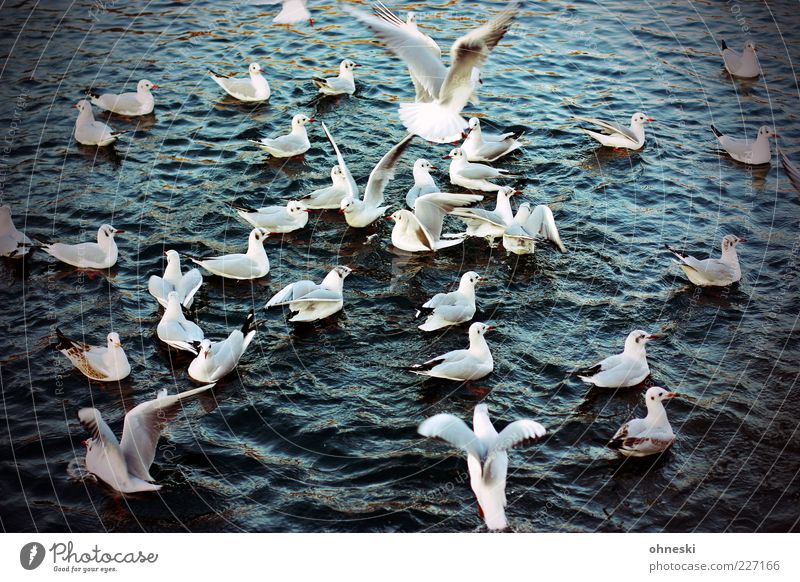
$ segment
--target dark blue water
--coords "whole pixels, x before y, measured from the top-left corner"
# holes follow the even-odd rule
[[[263,323],[237,371],[166,430],[152,472],[164,486],[160,494],[118,499],[97,483],[79,478],[85,432],[75,420],[78,408],[95,405],[119,435],[124,412],[166,386],[171,392],[190,388],[186,358],[163,351],[154,337],[160,311],[146,291],[147,276],[161,271],[164,247],[199,254],[239,251],[249,232],[224,203],[278,204],[326,184],[334,159],[319,126],[311,126],[312,149],[301,160],[270,161],[243,140],[284,132],[293,113],[312,113],[331,128],[360,184],[387,148],[403,136],[395,106],[413,95],[404,67],[345,17],[337,1],[316,5],[315,27],[271,27],[273,9],[218,2],[63,2],[3,4],[0,35],[2,203],[11,203],[17,224],[28,232],[72,240],[91,237],[103,221],[122,229],[118,267],[93,279],[37,253],[24,262],[2,262],[0,525],[9,531],[473,531],[481,528],[462,456],[415,435],[419,421],[444,410],[468,419],[475,404],[485,399],[498,426],[524,416],[548,426],[546,441],[510,454],[508,518],[516,531],[791,531],[798,525],[800,441],[798,437],[798,196],[777,166],[749,169],[719,154],[708,124],[739,135],[753,135],[760,124],[775,125],[783,148],[799,161],[798,88],[793,67],[800,57],[796,3],[674,2],[647,4],[620,2],[529,2],[484,71],[479,114],[496,125],[523,125],[528,147],[500,165],[524,177],[516,182],[527,201],[551,204],[569,253],[562,255],[544,244],[533,257],[512,257],[477,240],[432,256],[394,255],[388,222],[353,231],[336,212],[314,213],[306,229],[265,243],[274,270],[252,285],[208,277],[195,302],[196,319],[210,337],[222,337],[254,307]],[[642,392],[590,389],[570,372],[620,350],[626,333],[637,327],[667,335],[649,348],[653,382],[687,395],[668,406],[677,439],[671,452],[655,463],[624,463],[603,445],[623,421],[643,413]],[[491,280],[478,290],[479,318],[501,326],[489,339],[497,364],[494,374],[467,387],[421,379],[396,368],[466,345],[466,326],[426,336],[415,328],[413,307],[473,268]],[[132,87],[143,77],[161,85],[154,115],[138,122],[96,113],[115,128],[131,131],[114,149],[83,148],[73,142],[74,104],[87,86]],[[268,297],[289,281],[320,278],[337,263],[360,269],[346,281],[344,313],[317,326],[293,327],[279,310],[262,311]],[[99,343],[112,328],[122,337],[133,371],[120,385],[91,384],[52,348],[54,327]],[[739,250],[744,276],[739,286],[722,292],[694,290],[662,250],[664,243],[715,255],[726,232],[749,239]],[[638,109],[655,118],[642,152],[627,154],[598,149],[567,120],[575,114],[627,121]],[[399,10],[416,9],[422,26],[444,46],[499,8],[500,2],[392,3]],[[268,105],[240,105],[224,97],[205,70],[243,71],[251,60],[265,68],[274,94]],[[757,42],[765,76],[755,81],[733,81],[722,69],[715,38],[740,48],[747,36]],[[311,75],[333,74],[342,57],[359,62],[356,96],[315,104]],[[393,207],[401,207],[415,157],[438,158],[450,149],[416,140],[386,194]]]

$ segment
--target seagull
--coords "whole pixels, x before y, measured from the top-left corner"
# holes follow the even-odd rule
[[[520,445],[538,440],[546,434],[546,430],[540,423],[527,419],[517,420],[507,425],[499,434],[493,426],[489,417],[487,405],[483,403],[475,407],[473,421],[474,432],[459,418],[451,414],[438,414],[423,421],[417,429],[422,436],[441,439],[455,448],[466,451],[471,487],[477,499],[479,512],[489,530],[503,530],[508,526],[505,514],[506,498],[505,490],[508,465],[508,450]]]
[[[415,316],[428,315],[425,322],[417,328],[423,331],[434,331],[449,326],[457,325],[470,321],[476,312],[475,286],[479,282],[488,280],[472,270],[461,275],[458,290],[448,293],[438,293],[420,307]]]
[[[116,234],[124,233],[108,224],[103,224],[98,230],[96,243],[92,242],[81,243],[72,245],[61,243],[44,243],[40,246],[45,252],[62,262],[83,269],[101,270],[110,268],[116,263],[118,255],[118,249],[114,238]]]
[[[755,140],[734,138],[722,134],[715,126],[711,125],[711,128],[722,148],[735,160],[750,165],[758,165],[770,163],[772,157],[769,139],[772,137],[779,137],[779,134],[775,133],[767,126],[760,126]]]
[[[20,258],[29,253],[33,242],[24,233],[17,230],[13,222],[11,214],[11,207],[3,204],[0,208],[0,257],[13,258]]]
[[[208,385],[174,395],[167,395],[167,389],[159,391],[156,398],[139,404],[125,415],[121,443],[103,419],[100,412],[94,408],[79,409],[78,418],[83,427],[91,433],[93,437],[83,442],[86,447],[85,469],[120,493],[133,493],[159,490],[162,485],[155,484],[149,470],[155,457],[161,431],[176,417],[184,402],[210,389],[214,385]]]
[[[56,349],[66,356],[78,370],[91,380],[110,382],[122,380],[130,374],[131,368],[121,344],[119,335],[113,332],[108,334],[106,347],[88,345],[68,338],[57,327],[56,331],[58,342]]]
[[[497,194],[496,206],[494,210],[488,210],[477,208],[456,208],[450,214],[461,219],[467,226],[466,231],[454,236],[484,238],[489,242],[490,246],[494,246],[494,239],[502,237],[506,230],[514,222],[514,216],[509,198],[521,192],[509,187],[501,187]]]
[[[288,321],[295,322],[312,322],[326,318],[340,311],[343,307],[343,287],[344,279],[354,270],[345,266],[338,266],[329,272],[319,285],[309,280],[304,280],[289,284],[271,298],[266,304],[265,309],[275,306],[289,305],[289,309],[296,314]]]
[[[800,170],[788,157],[781,149],[778,150],[780,159],[785,172],[795,189],[800,193]]]
[[[240,216],[254,227],[264,229],[268,234],[275,233],[288,233],[305,227],[309,219],[308,209],[302,202],[294,201],[289,201],[286,206],[272,206],[255,209],[248,206],[232,204],[229,205],[237,211]]]
[[[477,380],[486,376],[492,372],[494,367],[493,359],[483,334],[496,328],[476,321],[469,327],[469,336],[470,344],[468,349],[456,350],[443,354],[424,363],[411,366],[408,370],[416,374],[458,381]]]
[[[310,13],[306,7],[306,0],[251,0],[253,4],[275,4],[282,3],[282,9],[274,18],[272,22],[276,24],[292,25],[307,21],[313,26],[313,19]]]
[[[600,128],[601,133],[583,128],[578,128],[604,146],[621,149],[640,150],[645,142],[645,133],[644,124],[655,120],[638,111],[632,115],[629,129],[615,122],[608,122],[593,118],[575,116],[573,119],[594,125]]]
[[[538,205],[532,209],[530,203],[523,203],[519,208],[513,222],[505,231],[503,235],[503,245],[507,252],[519,255],[534,253],[536,243],[543,239],[551,240],[563,254],[566,250],[561,240],[551,209],[545,205]]]
[[[723,39],[721,42],[721,52],[726,70],[733,76],[744,78],[753,78],[758,77],[761,73],[761,69],[757,55],[755,43],[751,41],[747,41],[741,54],[729,48]]]
[[[650,334],[641,330],[634,330],[627,336],[623,352],[609,357],[586,369],[580,371],[578,377],[583,381],[600,387],[613,388],[619,388],[635,386],[639,384],[649,376],[650,372],[646,357],[645,345],[649,341],[659,339],[659,335]]]
[[[382,216],[389,206],[382,206],[384,200],[384,191],[388,182],[394,178],[394,170],[400,158],[414,137],[414,134],[408,134],[385,154],[372,170],[368,180],[363,199],[359,199],[358,188],[348,168],[340,151],[324,122],[322,126],[333,148],[337,158],[339,167],[345,176],[348,187],[348,194],[340,201],[340,212],[344,214],[346,221],[351,228],[364,228]]]
[[[269,235],[264,229],[256,228],[250,232],[248,240],[248,251],[244,254],[239,253],[204,259],[188,257],[195,263],[201,266],[210,272],[219,276],[239,280],[257,279],[265,276],[269,273],[270,265],[263,243]]]
[[[251,342],[256,333],[254,326],[254,313],[252,309],[248,314],[242,327],[231,332],[227,339],[212,343],[208,338],[201,341],[198,356],[189,364],[188,373],[193,380],[200,382],[215,383],[232,371]]]
[[[74,106],[79,112],[75,125],[74,132],[74,136],[77,142],[83,145],[94,146],[105,146],[111,144],[116,141],[117,137],[127,132],[124,131],[115,131],[107,125],[94,119],[91,105],[89,101],[84,99],[80,101]]]
[[[468,123],[467,136],[460,147],[469,162],[493,162],[520,148],[522,144],[518,140],[523,134],[516,132],[509,132],[498,135],[486,134],[482,131],[479,118],[471,117]]]
[[[430,170],[436,170],[437,168],[431,164],[428,160],[421,158],[416,160],[413,166],[413,171],[414,185],[408,192],[406,196],[406,205],[413,210],[417,198],[426,194],[441,192],[430,174]]]
[[[503,169],[496,169],[490,166],[484,164],[469,162],[463,152],[460,148],[454,148],[448,155],[443,157],[443,159],[451,159],[449,170],[450,180],[451,184],[458,185],[471,190],[490,191],[497,191],[502,187],[489,181],[493,179],[515,177]]]
[[[460,114],[480,81],[480,71],[487,61],[490,51],[498,44],[510,27],[522,4],[516,0],[511,2],[495,18],[457,40],[451,48],[451,67],[447,69],[441,61],[438,48],[433,46],[417,28],[415,24],[405,23],[383,7],[377,6],[377,17],[354,9],[345,9],[375,34],[391,52],[405,61],[417,88],[417,103],[401,103],[399,113],[400,117],[407,130],[432,142],[449,143],[459,140],[467,124]]]
[[[441,234],[445,215],[457,207],[467,206],[483,199],[483,195],[455,194],[440,192],[423,195],[416,199],[413,213],[404,209],[398,210],[386,219],[395,221],[391,236],[392,244],[398,249],[409,252],[421,252],[441,250],[461,243],[464,239],[460,238],[453,240],[441,240]]]
[[[622,455],[630,457],[643,457],[664,452],[672,445],[675,439],[674,433],[669,423],[663,401],[680,396],[676,393],[667,391],[663,388],[654,386],[648,389],[645,396],[645,401],[647,408],[647,416],[642,419],[633,419],[626,423],[617,431],[608,444],[610,448],[618,450]]]
[[[137,91],[119,94],[109,93],[100,93],[94,89],[89,89],[87,94],[90,98],[92,104],[102,109],[124,116],[143,116],[152,113],[154,108],[154,98],[150,90],[161,88],[147,79],[141,79],[137,85]]]
[[[352,95],[355,91],[354,73],[353,69],[360,66],[352,61],[346,59],[340,62],[339,73],[338,77],[326,78],[312,77],[312,80],[321,94],[328,96],[343,95],[343,94]]]
[[[720,259],[708,259],[700,260],[696,258],[682,253],[668,246],[666,248],[678,259],[676,262],[686,274],[690,281],[696,285],[703,287],[725,287],[737,282],[741,279],[741,273],[738,256],[736,250],[736,245],[747,241],[729,233],[722,240]]]
[[[307,208],[313,210],[336,209],[340,209],[342,199],[346,197],[350,191],[348,178],[342,170],[340,166],[336,165],[331,168],[331,177],[332,185],[325,188],[316,190],[305,196],[300,200]]]
[[[254,62],[250,64],[248,69],[249,75],[249,79],[232,77],[228,75],[217,73],[211,70],[209,72],[213,80],[229,95],[240,101],[247,102],[262,102],[268,100],[272,94],[267,80],[262,74],[263,70],[259,64]]]
[[[292,131],[288,134],[273,138],[263,138],[259,141],[253,140],[248,140],[274,157],[279,158],[286,158],[304,154],[310,147],[305,124],[317,121],[302,114],[296,114],[292,120]]]
[[[157,327],[157,336],[163,342],[176,349],[190,352],[197,355],[196,345],[204,340],[204,334],[201,328],[193,322],[185,319],[177,291],[171,291],[168,295],[168,303],[165,311]]]
[[[192,305],[194,296],[202,284],[203,280],[200,271],[194,268],[185,273],[181,272],[180,256],[176,250],[168,250],[163,253],[167,258],[167,264],[162,278],[154,274],[148,280],[148,291],[158,302],[163,307],[167,308],[169,292],[177,291],[179,303],[187,309]]]

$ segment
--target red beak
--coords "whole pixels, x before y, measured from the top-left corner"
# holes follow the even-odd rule
[[[155,85],[152,85],[151,89],[157,89],[162,88],[158,85],[154,84]]]
[[[390,215],[391,216],[386,216],[385,219],[388,220],[393,221],[394,219],[394,217]]]
[[[656,120],[653,118],[647,118],[646,122],[647,121],[649,122],[653,122]]]
[[[492,331],[497,329],[496,326],[489,325],[488,327],[487,325],[486,331]]]
[[[659,339],[664,336],[661,334],[652,334],[646,337],[650,340],[655,340]]]
[[[452,155],[451,157],[449,154],[445,156],[444,155],[442,159],[451,159]]]
[[[488,281],[488,278],[484,277],[480,277],[479,280],[480,281]]]
[[[666,393],[664,397],[667,398],[675,398],[680,396],[680,394],[679,393],[669,392],[670,393]]]
[[[308,121],[309,123],[311,122],[315,122],[318,121],[314,118],[310,118]]]
[[[123,230],[122,230],[117,229],[116,231],[115,229],[115,234],[119,234],[124,233],[126,232]]]

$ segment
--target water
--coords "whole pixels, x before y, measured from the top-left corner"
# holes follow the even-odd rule
[[[490,60],[478,110],[493,124],[525,126],[528,146],[501,165],[525,176],[516,183],[530,202],[551,204],[569,253],[542,246],[533,257],[516,258],[477,240],[432,256],[402,257],[391,252],[389,223],[353,232],[336,212],[314,213],[306,230],[267,241],[272,274],[252,285],[208,277],[196,300],[196,319],[212,338],[227,334],[254,307],[262,321],[256,340],[236,372],[164,432],[153,471],[162,493],[120,499],[81,474],[79,407],[95,405],[119,435],[123,412],[167,386],[171,392],[188,389],[187,358],[162,351],[154,337],[158,308],[146,291],[146,278],[161,271],[164,246],[188,253],[237,252],[249,232],[224,203],[276,204],[326,184],[334,159],[318,125],[311,128],[312,147],[302,160],[270,161],[242,141],[284,131],[295,112],[313,113],[332,129],[360,185],[382,153],[403,136],[394,109],[412,94],[404,67],[328,1],[317,7],[316,27],[293,30],[269,26],[271,9],[210,2],[152,2],[138,9],[118,3],[60,2],[2,8],[2,202],[12,204],[17,224],[31,233],[89,239],[103,221],[122,229],[119,264],[109,275],[89,278],[38,253],[24,263],[2,262],[2,454],[0,458],[0,524],[10,531],[473,531],[481,529],[462,456],[415,435],[419,421],[444,410],[468,419],[475,404],[484,399],[497,426],[525,416],[549,427],[546,441],[510,454],[508,518],[515,531],[790,531],[798,524],[798,196],[777,165],[752,170],[719,156],[708,124],[739,135],[773,123],[787,152],[799,161],[798,94],[792,63],[799,61],[800,32],[791,23],[797,5],[675,1],[647,6],[624,2],[530,3]],[[642,392],[589,389],[570,372],[621,349],[625,335],[636,327],[667,334],[649,348],[653,382],[687,395],[667,408],[678,438],[670,454],[657,462],[624,463],[603,445],[624,420],[643,413]],[[488,338],[497,363],[494,374],[467,387],[421,379],[392,366],[416,362],[466,344],[466,327],[425,335],[414,327],[413,307],[473,268],[491,280],[479,288],[479,318],[501,326]],[[137,122],[111,117],[111,126],[132,131],[112,151],[78,147],[71,139],[75,103],[87,86],[132,87],[142,77],[160,84],[155,115]],[[262,311],[271,293],[298,278],[319,279],[340,262],[360,269],[345,282],[345,313],[319,326],[294,328],[280,310]],[[121,335],[134,370],[120,385],[89,384],[52,347],[54,327],[99,343],[112,328]],[[714,254],[728,231],[749,239],[739,250],[745,276],[738,287],[724,292],[695,290],[662,250],[663,243]],[[598,149],[567,120],[577,113],[625,121],[638,109],[655,118],[644,150],[630,155]],[[419,10],[421,25],[445,46],[497,8],[497,2],[398,4]],[[245,106],[224,98],[205,70],[244,71],[250,59],[265,67],[274,93],[269,105]],[[758,44],[766,76],[753,82],[731,80],[722,69],[714,38],[741,47],[745,25]],[[332,73],[345,56],[360,63],[357,95],[313,106],[312,75]],[[386,194],[394,208],[402,204],[415,157],[441,158],[450,148],[415,141]]]

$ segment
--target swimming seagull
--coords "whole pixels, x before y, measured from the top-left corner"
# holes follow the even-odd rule
[[[269,235],[264,229],[256,228],[250,232],[248,240],[248,251],[244,254],[240,253],[205,259],[190,257],[193,262],[201,266],[210,272],[225,278],[240,280],[256,279],[268,275],[270,268],[270,264],[263,243]]]
[[[668,246],[665,247],[678,259],[676,262],[686,274],[690,281],[696,285],[703,287],[715,286],[720,287],[728,286],[739,281],[741,277],[741,271],[738,256],[736,250],[737,245],[746,241],[734,235],[729,234],[722,238],[721,257],[717,259],[712,258],[700,260],[680,252]]]
[[[91,103],[102,109],[124,116],[143,116],[152,113],[154,106],[154,98],[150,90],[161,88],[147,79],[141,79],[137,85],[137,91],[118,94],[110,93],[101,93],[94,89],[89,89],[87,93],[91,100]]]
[[[155,457],[161,431],[176,417],[184,402],[210,389],[213,385],[208,385],[174,395],[167,395],[167,389],[160,390],[155,399],[144,402],[136,406],[125,415],[121,442],[119,442],[96,408],[79,409],[78,418],[84,428],[91,433],[93,437],[83,442],[86,447],[85,469],[120,493],[131,493],[160,490],[161,485],[155,484],[149,470]]]
[[[788,157],[781,149],[778,150],[780,159],[785,172],[795,189],[800,193],[800,170]]]
[[[238,78],[208,70],[212,79],[229,95],[240,101],[247,102],[262,102],[268,100],[271,95],[270,87],[266,78],[262,75],[263,70],[259,64],[254,62],[250,64],[248,70],[249,74],[249,78]]]
[[[110,268],[117,262],[118,251],[114,236],[123,232],[108,224],[103,224],[97,231],[97,242],[88,242],[71,245],[62,243],[44,243],[40,245],[44,251],[60,261],[82,269],[90,269],[101,270]]]
[[[734,160],[751,165],[769,164],[771,160],[771,149],[769,139],[772,137],[778,137],[780,136],[767,126],[760,126],[755,140],[734,138],[723,134],[713,125],[710,126],[720,145]]]
[[[29,253],[33,243],[25,234],[17,229],[13,222],[11,214],[11,209],[9,205],[2,205],[0,208],[0,256],[10,258],[20,258]]]
[[[329,78],[312,77],[312,80],[322,95],[331,96],[346,94],[351,95],[355,92],[354,72],[354,68],[360,66],[352,61],[345,59],[340,64],[338,76]]]
[[[476,163],[468,161],[461,148],[455,148],[442,159],[451,159],[449,170],[450,180],[451,184],[458,185],[471,190],[490,191],[496,191],[502,188],[502,187],[489,181],[498,178],[510,178],[515,176],[508,173],[508,171],[503,169],[497,169],[485,164]]]
[[[269,206],[256,209],[251,207],[239,204],[229,204],[232,208],[236,210],[240,216],[254,227],[263,229],[268,233],[288,233],[305,227],[309,219],[308,209],[303,203],[296,201],[289,201],[286,206]]]
[[[197,355],[197,346],[204,338],[204,333],[199,326],[185,317],[176,290],[168,293],[168,303],[165,311],[157,327],[157,337],[163,342],[176,349],[190,352]]]
[[[476,303],[475,288],[478,282],[487,280],[474,271],[470,271],[462,274],[457,290],[446,293],[438,293],[422,305],[415,315],[416,319],[422,315],[427,315],[426,321],[417,328],[423,331],[433,331],[449,326],[457,325],[470,321],[476,313]]]
[[[312,322],[326,318],[340,311],[343,307],[343,287],[344,279],[354,270],[345,266],[338,266],[329,272],[319,285],[309,280],[304,280],[289,284],[271,298],[264,307],[268,309],[273,306],[288,305],[290,310],[296,314],[288,321],[295,322]]]
[[[124,351],[118,334],[113,332],[108,334],[106,346],[93,346],[68,338],[57,327],[56,331],[58,342],[56,349],[66,356],[79,371],[92,380],[110,382],[122,380],[130,374],[131,368]]]
[[[757,54],[755,43],[751,41],[746,42],[742,53],[738,53],[727,46],[726,42],[722,39],[721,44],[721,52],[726,70],[733,76],[744,78],[753,78],[758,77],[761,73],[761,69]]]
[[[241,329],[234,329],[225,340],[213,343],[207,338],[200,343],[199,353],[189,366],[188,373],[193,380],[200,382],[215,383],[233,370],[256,334],[256,330],[254,326],[254,312],[250,310]]]
[[[432,142],[449,143],[460,139],[467,123],[459,114],[470,100],[480,80],[480,71],[487,61],[490,51],[498,44],[510,27],[522,4],[518,1],[513,1],[493,19],[457,40],[451,48],[451,65],[449,69],[444,66],[437,51],[414,26],[410,26],[398,18],[391,19],[385,15],[375,16],[350,8],[345,9],[368,28],[386,45],[387,49],[405,61],[417,86],[423,87],[427,95],[417,90],[418,103],[401,103],[399,111],[400,117],[407,130]]]
[[[460,147],[469,162],[493,162],[520,148],[522,144],[518,140],[523,134],[516,132],[508,132],[498,135],[483,133],[479,118],[471,117],[468,123],[467,136]]]
[[[91,105],[89,101],[84,99],[80,101],[74,106],[79,112],[75,125],[74,132],[74,136],[77,142],[83,145],[94,146],[104,146],[109,145],[116,141],[117,137],[127,132],[123,131],[116,131],[107,125],[94,119]]]
[[[398,210],[386,219],[395,221],[391,235],[392,244],[398,249],[409,252],[422,252],[439,250],[459,244],[464,240],[460,237],[452,240],[441,240],[444,217],[455,208],[470,205],[483,199],[483,195],[455,194],[441,192],[423,195],[416,199],[413,213],[404,209]]]
[[[604,146],[622,149],[640,150],[645,142],[645,131],[644,124],[655,120],[638,111],[631,118],[630,127],[625,127],[617,123],[604,121],[598,119],[576,116],[572,119],[595,125],[600,128],[600,132],[582,128],[578,128]]]
[[[527,419],[517,420],[509,424],[499,433],[494,428],[489,418],[487,405],[482,403],[474,408],[473,431],[459,418],[451,414],[438,414],[422,422],[417,429],[422,436],[441,439],[455,448],[466,451],[471,487],[477,499],[479,512],[489,530],[502,530],[508,526],[505,514],[506,498],[505,490],[508,465],[508,451],[513,448],[540,439],[546,434],[546,430],[540,423]]]
[[[545,205],[538,205],[532,209],[530,204],[526,202],[520,205],[512,223],[505,231],[503,235],[503,245],[507,252],[519,255],[534,253],[536,243],[546,239],[552,241],[562,253],[567,252],[561,240],[551,209]]]
[[[478,208],[456,208],[450,213],[463,221],[467,225],[466,232],[453,236],[486,238],[491,247],[495,245],[495,239],[503,236],[507,229],[514,222],[514,216],[509,198],[521,192],[509,187],[502,187],[498,190],[495,210],[489,210]]]
[[[436,170],[437,168],[431,164],[428,160],[421,158],[415,161],[412,172],[414,180],[414,185],[408,192],[406,196],[406,204],[413,210],[417,198],[423,195],[437,192],[441,192],[430,173],[431,170]]]
[[[350,188],[348,178],[342,170],[340,165],[332,166],[331,173],[332,186],[316,190],[299,200],[310,210],[339,209],[341,205],[341,201],[348,195]]]
[[[645,346],[647,342],[657,339],[662,336],[652,334],[639,330],[634,330],[626,338],[623,352],[609,357],[586,369],[580,371],[578,377],[583,381],[600,387],[613,388],[629,387],[638,385],[650,375],[650,370],[647,362]]]
[[[381,206],[384,201],[384,191],[388,182],[393,179],[396,166],[403,153],[414,138],[414,134],[408,134],[385,154],[371,171],[364,194],[363,199],[359,199],[358,188],[336,144],[327,127],[323,121],[322,126],[334,150],[338,161],[338,165],[342,170],[348,186],[348,194],[340,201],[340,210],[345,216],[346,221],[350,227],[357,228],[365,227],[381,217],[389,206]]]
[[[680,396],[679,394],[667,391],[663,388],[654,386],[648,389],[645,395],[645,401],[647,408],[647,416],[642,419],[633,419],[624,424],[615,434],[609,442],[607,446],[618,451],[625,456],[634,457],[643,457],[664,452],[672,445],[675,439],[674,433],[669,423],[663,401]]]
[[[248,140],[274,157],[279,158],[287,158],[303,154],[310,148],[310,144],[305,126],[305,124],[317,121],[302,114],[296,114],[292,120],[292,129],[290,133],[273,138],[263,138],[259,141],[255,140]]]
[[[194,267],[185,273],[181,272],[180,256],[176,250],[168,250],[163,253],[168,260],[162,277],[153,274],[148,280],[148,291],[158,302],[163,307],[167,307],[169,293],[173,291],[177,292],[179,303],[187,309],[192,305],[194,296],[202,284],[203,280],[200,271]]]
[[[484,335],[495,327],[479,322],[474,322],[469,329],[469,348],[451,351],[421,364],[412,365],[407,369],[416,374],[458,381],[476,380],[485,377],[493,371],[494,366],[493,359]]]

